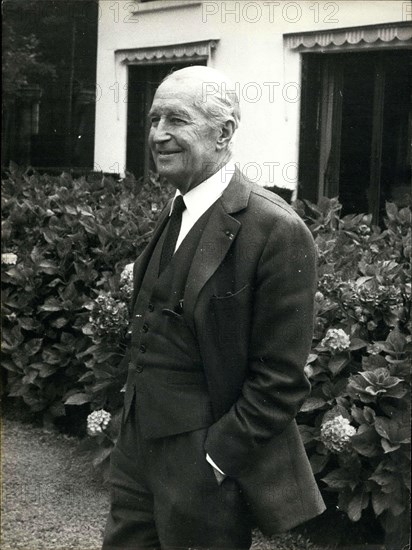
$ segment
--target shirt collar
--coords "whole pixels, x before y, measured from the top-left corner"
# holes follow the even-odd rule
[[[184,195],[184,200],[187,212],[191,218],[197,219],[221,196],[228,185],[235,171],[235,162],[230,161],[214,174]],[[179,195],[183,194],[177,189],[173,200],[169,215],[173,212],[175,198]]]

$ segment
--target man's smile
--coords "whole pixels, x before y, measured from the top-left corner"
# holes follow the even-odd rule
[[[160,156],[167,156],[179,153],[182,151],[180,150],[158,150],[157,153]]]

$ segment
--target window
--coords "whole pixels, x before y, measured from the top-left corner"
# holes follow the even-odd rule
[[[411,140],[412,51],[412,28],[409,21],[383,24],[284,34],[285,47],[302,55],[302,84],[299,165],[299,196],[315,202],[322,196],[339,196],[345,213],[366,211],[373,214],[375,222],[380,219],[386,200],[394,200],[402,204],[410,201],[411,160],[410,144]]]
[[[410,152],[411,130],[412,59],[411,51],[392,51],[354,52],[328,55],[313,53],[303,54],[301,129],[300,142],[300,196],[316,202],[320,196],[339,196],[344,213],[372,212],[376,222],[380,217],[386,200],[406,201],[406,195],[410,192],[411,170],[411,157]]]

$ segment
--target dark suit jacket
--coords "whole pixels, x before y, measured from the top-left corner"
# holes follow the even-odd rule
[[[294,419],[310,388],[303,370],[312,339],[313,315],[313,299],[316,285],[315,252],[311,234],[297,214],[278,196],[249,181],[237,170],[212,212],[192,262],[184,295],[183,315],[197,338],[211,398],[215,422],[209,427],[205,450],[226,474],[237,479],[262,531],[269,534],[289,529],[321,513],[325,508],[314,478]],[[136,262],[134,273],[134,301],[138,293],[150,256],[167,219],[168,209],[166,207],[146,249]]]

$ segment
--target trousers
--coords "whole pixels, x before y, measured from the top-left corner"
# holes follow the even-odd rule
[[[110,468],[111,504],[104,535],[103,550],[177,549],[246,549],[250,547],[252,523],[250,513],[235,479],[227,477],[220,486],[215,477],[212,466],[207,462],[203,446],[207,433],[207,427],[167,437],[152,439],[144,439],[140,432],[134,401],[127,419],[122,424],[118,440],[112,452]]]

